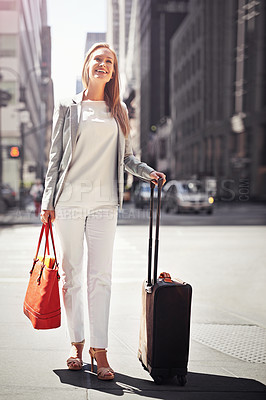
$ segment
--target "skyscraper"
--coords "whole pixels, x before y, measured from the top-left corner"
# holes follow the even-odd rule
[[[24,184],[30,184],[36,176],[42,178],[44,174],[45,154],[44,149],[47,137],[51,132],[51,124],[53,105],[53,86],[51,78],[51,44],[50,29],[47,25],[47,9],[46,0],[37,0],[33,2],[15,0],[0,2],[0,72],[1,76],[0,89],[10,94],[11,97],[6,106],[1,108],[1,125],[2,149],[1,153],[2,177],[3,182],[8,183],[18,192]],[[18,146],[21,155],[16,159],[9,156],[6,151],[9,146]]]
[[[265,17],[265,1],[225,0],[221,2],[209,0],[200,1],[191,0],[189,14],[171,40],[170,94],[172,130],[169,138],[167,158],[171,160],[171,178],[179,179],[194,176],[201,178],[212,175],[217,180],[219,196],[225,200],[257,198],[266,198],[266,115],[265,111],[266,95],[265,63],[266,59],[265,44],[266,34],[264,21]]]
[[[139,49],[138,72],[138,81],[137,86],[139,91],[137,107],[140,113],[139,118],[139,125],[141,136],[141,147],[143,158],[151,165],[156,166],[156,159],[154,154],[150,145],[153,133],[162,118],[170,115],[170,110],[169,95],[170,91],[169,84],[169,70],[170,42],[171,38],[184,19],[188,11],[188,1],[184,0],[162,1],[164,0],[138,0],[138,10],[137,17],[138,25],[137,30],[138,36],[137,45]]]

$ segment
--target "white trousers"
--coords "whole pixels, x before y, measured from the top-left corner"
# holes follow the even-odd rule
[[[84,294],[83,290],[84,272],[83,266],[84,242],[87,246],[87,289],[88,307],[90,326],[90,347],[105,348],[108,346],[108,327],[111,289],[112,267],[113,247],[117,222],[117,207],[111,207],[89,212],[81,208],[67,208],[57,207],[55,210],[55,222],[54,220],[55,231],[60,244],[59,261],[62,268],[61,277],[63,288],[63,300],[66,313],[68,329],[71,342],[80,342],[85,338],[84,325]]]

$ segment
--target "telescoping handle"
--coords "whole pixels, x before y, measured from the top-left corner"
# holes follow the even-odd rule
[[[156,220],[155,244],[154,253],[153,277],[153,281],[151,278],[152,274],[152,239],[153,217],[154,193],[155,184],[151,180],[150,184],[151,188],[150,207],[149,235],[148,263],[148,272],[147,287],[147,291],[150,292],[149,288],[151,289],[154,284],[156,283],[157,279],[158,256],[159,242],[159,229],[160,219],[161,199],[161,195],[163,183],[163,178],[159,178],[158,183],[157,211]]]

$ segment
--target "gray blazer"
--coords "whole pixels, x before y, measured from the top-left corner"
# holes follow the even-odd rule
[[[52,139],[51,144],[49,162],[45,180],[45,187],[42,200],[42,210],[54,210],[63,189],[65,180],[69,169],[75,148],[76,142],[76,136],[79,125],[83,92],[81,92],[71,99],[60,101],[54,110]],[[118,202],[122,210],[124,185],[124,166],[127,171],[136,176],[151,180],[150,173],[155,170],[145,163],[140,161],[133,155],[130,135],[126,139],[119,125],[117,123],[119,129],[118,136],[118,158],[117,163]]]

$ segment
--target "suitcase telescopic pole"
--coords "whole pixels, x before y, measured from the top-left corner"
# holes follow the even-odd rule
[[[149,230],[149,238],[148,257],[148,274],[147,285],[147,289],[151,287],[152,285],[151,277],[152,261],[152,239],[153,221],[153,217],[154,191],[155,185],[151,180],[150,182],[151,193],[150,200],[150,211]]]
[[[154,274],[153,279],[153,285],[155,285],[157,281],[157,276],[158,258],[159,238],[159,231],[160,217],[161,199],[161,195],[163,183],[163,178],[159,178],[158,181],[158,188],[157,207],[156,227],[155,241],[154,260],[154,266],[153,270]]]

